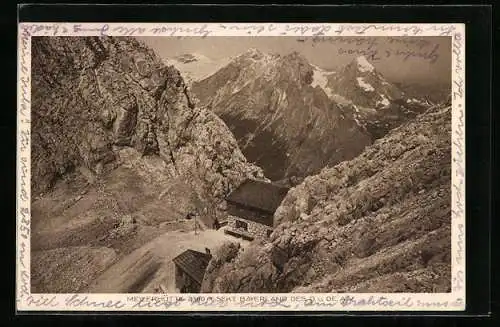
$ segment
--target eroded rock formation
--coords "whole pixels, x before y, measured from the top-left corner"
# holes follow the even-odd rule
[[[263,178],[261,170],[246,161],[230,131],[222,121],[212,112],[194,106],[189,93],[179,72],[172,66],[164,66],[159,58],[151,50],[132,38],[109,37],[35,37],[32,43],[32,189],[34,195],[48,191],[56,181],[69,172],[81,167],[93,178],[97,179],[122,161],[118,160],[127,148],[135,149],[141,155],[155,155],[163,159],[167,170],[174,176],[187,176],[212,196],[220,199],[236,184],[248,177]]]

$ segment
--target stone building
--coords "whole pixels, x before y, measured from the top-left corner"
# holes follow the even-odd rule
[[[273,227],[273,217],[275,212],[288,192],[288,188],[271,183],[249,179],[244,182],[226,198],[228,206],[228,222],[225,233],[251,240],[257,237],[263,238],[267,237],[271,234]]]
[[[212,256],[208,251],[204,253],[188,249],[173,259],[175,267],[175,282],[176,288],[180,290],[181,293],[199,293],[206,269]]]

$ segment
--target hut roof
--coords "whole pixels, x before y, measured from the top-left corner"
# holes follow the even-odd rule
[[[205,271],[212,256],[209,254],[196,251],[188,249],[173,259],[174,264],[176,265],[197,282],[201,285],[205,272]]]
[[[273,214],[279,206],[286,195],[288,191],[288,188],[271,183],[264,182],[251,179],[247,179],[225,199],[230,203],[266,212],[266,213]]]

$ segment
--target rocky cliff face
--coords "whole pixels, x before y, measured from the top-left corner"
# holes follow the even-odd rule
[[[32,189],[35,194],[48,191],[56,181],[71,171],[82,168],[93,181],[117,166],[130,150],[136,151],[139,157],[154,156],[162,159],[164,170],[171,175],[163,178],[186,175],[207,187],[210,196],[222,197],[231,187],[247,177],[263,178],[261,170],[246,161],[231,133],[223,121],[211,112],[194,106],[191,97],[179,72],[172,66],[164,66],[153,52],[134,39],[115,37],[42,37],[33,39],[32,78]]]
[[[451,137],[451,107],[442,107],[429,110],[415,119],[396,128],[370,146],[356,158],[322,170],[319,174],[306,178],[303,183],[291,189],[275,215],[276,228],[268,241],[257,241],[243,250],[229,244],[215,254],[209,265],[202,289],[207,292],[450,292],[450,242]]]
[[[284,56],[267,54],[251,48],[209,77],[201,81],[193,83],[192,90],[195,95],[222,118],[233,132],[245,156],[251,161],[256,162],[270,179],[279,180],[289,177],[303,177],[319,171],[322,167],[352,158],[361,152],[370,141],[370,137],[362,131],[352,118],[345,117],[338,106],[330,100],[321,88],[313,85],[313,68],[304,57],[295,52]]]

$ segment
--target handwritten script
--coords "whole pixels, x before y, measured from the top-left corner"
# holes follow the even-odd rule
[[[330,44],[338,46],[337,54],[351,56],[363,56],[372,61],[377,61],[386,58],[397,58],[403,61],[414,60],[423,60],[433,64],[440,58],[439,43],[433,43],[427,38],[410,38],[392,37],[384,38],[384,45],[381,41],[381,38],[373,37],[361,37],[329,36],[315,36],[310,38],[300,38],[296,41],[303,42],[311,42],[313,47],[322,44]]]
[[[385,58],[400,58],[404,61],[411,60],[423,60],[434,64],[439,58],[439,44],[433,44],[428,40],[421,38],[417,40],[403,40],[398,36],[421,36],[431,33],[437,36],[451,36],[456,27],[452,24],[432,24],[428,25],[402,24],[277,24],[273,23],[265,24],[238,24],[230,23],[196,24],[117,24],[110,23],[90,24],[52,23],[50,24],[33,23],[25,25],[25,31],[33,35],[55,36],[60,35],[139,36],[201,37],[231,35],[266,36],[295,36],[312,38],[313,46],[319,43],[334,43],[342,45],[337,51],[339,55],[364,55],[370,60],[375,61]],[[380,36],[390,36],[389,46],[380,47],[377,43],[376,33]],[[348,40],[347,36],[367,37],[362,38],[360,42],[352,39]],[[297,41],[304,42],[304,38]]]
[[[30,275],[28,262],[29,258],[30,218],[30,186],[29,171],[31,163],[29,155],[30,149],[30,105],[31,75],[30,77],[31,36],[28,28],[22,28],[20,31],[19,44],[19,77],[18,88],[19,92],[18,117],[18,127],[19,131],[18,136],[19,143],[18,152],[18,171],[17,175],[18,181],[17,187],[18,197],[18,220],[17,224],[18,254],[18,281],[19,285],[18,294],[19,298],[23,298],[29,296],[30,290]]]
[[[66,310],[107,311],[130,310],[156,311],[175,310],[206,310],[213,311],[224,308],[231,310],[386,310],[462,309],[465,303],[462,295],[446,294],[433,294],[429,297],[419,294],[366,295],[362,294],[295,294],[241,295],[235,294],[213,295],[170,295],[166,294],[152,295],[62,294],[30,294],[30,238],[31,234],[30,189],[30,139],[31,45],[31,36],[138,36],[205,37],[225,35],[274,36],[292,36],[300,42],[311,42],[313,47],[328,43],[338,45],[338,55],[364,54],[372,60],[384,58],[399,58],[403,60],[425,60],[434,64],[439,58],[439,45],[422,36],[448,36],[452,38],[453,66],[453,111],[454,127],[452,136],[454,169],[452,219],[457,227],[453,231],[456,243],[453,255],[454,271],[452,279],[452,292],[462,292],[465,287],[465,224],[463,218],[465,214],[465,95],[464,35],[452,24],[238,24],[174,24],[64,23],[21,23],[19,36],[18,125],[18,164],[17,248],[18,252],[17,271],[18,302],[25,308],[36,310]],[[386,36],[385,47],[375,36]],[[398,36],[411,36],[411,38],[402,38]]]
[[[345,310],[349,308],[360,310],[376,307],[380,310],[390,310],[394,308],[401,310],[416,310],[424,308],[447,308],[460,307],[464,304],[462,299],[450,300],[425,300],[412,296],[397,296],[393,297],[381,295],[313,295],[253,295],[247,296],[231,294],[221,295],[136,295],[118,299],[111,297],[107,298],[100,295],[94,296],[83,294],[71,294],[62,296],[42,294],[29,294],[25,299],[25,304],[33,308],[40,308],[51,310],[63,308],[69,310],[89,310],[112,311],[123,309],[154,311],[177,310],[181,309],[198,310],[213,310],[219,308],[260,309],[307,310],[312,308],[316,309]]]
[[[453,291],[462,291],[465,286],[465,273],[463,269],[465,252],[465,227],[463,219],[465,216],[465,107],[464,109],[465,91],[464,77],[465,68],[463,59],[463,45],[464,39],[461,33],[457,32],[453,34],[452,47],[452,51],[454,56],[453,73],[453,88],[452,97],[454,104],[454,127],[452,136],[454,173],[452,187],[453,191],[452,216],[453,221],[458,220],[456,232],[456,251],[452,261],[459,267],[452,280],[452,287]]]
[[[88,35],[88,34],[105,36],[109,35],[124,36],[143,36],[152,35],[177,36],[181,35],[206,37],[217,34],[221,35],[227,32],[242,32],[248,35],[263,35],[302,36],[307,35],[311,36],[332,35],[338,36],[345,35],[369,35],[378,33],[382,35],[392,35],[415,36],[431,33],[435,35],[450,36],[455,30],[455,24],[431,24],[427,25],[403,24],[281,24],[273,23],[263,24],[251,23],[247,24],[243,23],[185,24],[132,24],[106,23],[96,24],[56,23],[24,23],[25,30],[32,35],[47,36],[70,35]]]

